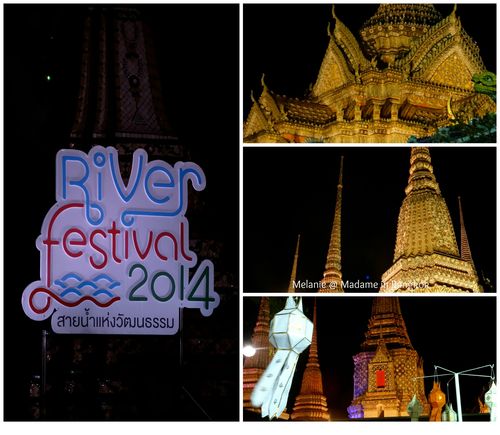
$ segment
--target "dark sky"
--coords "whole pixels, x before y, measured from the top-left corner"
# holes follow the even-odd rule
[[[4,196],[5,272],[4,289],[5,373],[8,377],[9,416],[22,415],[20,399],[27,394],[27,386],[33,372],[39,372],[41,328],[51,328],[45,323],[32,321],[21,310],[21,294],[26,285],[39,278],[39,253],[35,246],[45,215],[55,201],[55,157],[57,150],[68,147],[70,131],[75,114],[79,83],[84,18],[89,5],[25,5],[4,6],[4,162]],[[203,213],[208,238],[222,242],[224,268],[238,280],[238,202],[239,104],[239,10],[237,5],[158,5],[138,6],[152,30],[167,114],[181,143],[191,150],[192,160],[203,168],[208,183],[205,191],[198,194],[205,205]]]
[[[268,87],[277,94],[298,97],[302,97],[316,78],[328,44],[327,25],[332,21],[331,4],[248,4],[244,6],[243,27],[243,115],[245,120],[251,105],[250,93],[252,89],[256,98],[260,95],[262,88],[260,80],[263,73],[267,74],[265,80]],[[496,72],[496,4],[459,4],[457,14],[460,18],[464,29],[478,44],[487,69]],[[335,4],[336,16],[358,37],[359,30],[365,21],[375,13],[378,4]],[[449,15],[453,8],[452,4],[435,5],[444,17]]]
[[[420,297],[409,296],[400,298],[400,305],[410,339],[414,348],[424,360],[424,375],[434,375],[434,364],[453,371],[467,370],[496,362],[496,302],[494,297]],[[335,419],[347,419],[347,409],[353,397],[353,366],[352,357],[360,351],[371,313],[372,297],[330,297],[317,297],[317,317],[318,349],[324,389],[331,415]],[[488,379],[484,378],[460,376],[463,413],[477,411],[477,398],[488,389]],[[245,297],[243,306],[244,324],[244,343],[250,342],[257,315],[259,298]],[[300,357],[288,404],[289,411],[293,408],[294,400],[300,386],[302,375],[307,359],[307,349]],[[271,298],[271,317],[284,307],[285,298]],[[312,320],[313,306],[313,298],[303,298],[305,314]],[[455,390],[451,382],[450,387],[450,397],[456,410]],[[441,378],[441,388],[446,395],[446,384],[450,378]],[[432,378],[425,381],[426,395],[432,387]],[[489,369],[484,369],[476,373],[490,375]]]
[[[342,270],[344,279],[379,282],[382,274],[392,265],[399,212],[408,178],[410,147],[328,147],[286,148],[274,147],[244,148],[244,183],[243,236],[244,292],[279,292],[287,290],[295,251],[297,235],[301,233],[301,241],[297,279],[316,282],[322,279],[334,214],[340,159],[344,154],[342,220]],[[457,197],[461,196],[465,223],[474,262],[477,270],[495,283],[496,261],[496,149],[492,147],[431,147],[431,157],[435,174],[453,221],[456,235],[459,242],[459,218]]]

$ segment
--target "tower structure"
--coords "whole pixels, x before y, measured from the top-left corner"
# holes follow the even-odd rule
[[[461,243],[460,252],[461,258],[465,261],[469,262],[472,266],[475,271],[475,267],[472,258],[472,256],[465,227],[461,201],[461,197],[458,197],[459,210],[460,218],[460,232],[461,230],[460,239]]]
[[[265,84],[258,100],[252,96],[253,104],[245,123],[243,136],[245,142],[373,142],[407,142],[410,136],[423,137],[432,135],[438,128],[449,124],[454,113],[467,120],[496,110],[495,102],[488,96],[474,92],[474,81],[485,69],[478,47],[462,27],[456,6],[448,16],[443,17],[432,4],[391,4],[381,4],[376,12],[362,27],[357,38],[332,9],[333,26],[328,27],[329,43],[315,83],[305,98],[292,98],[273,92]]]
[[[342,179],[343,173],[343,156],[341,156],[339,179],[337,187],[337,192],[334,217],[331,234],[325,269],[319,292],[334,293],[343,292],[342,282],[341,261],[341,225],[342,203],[342,195],[343,183]]]
[[[271,360],[271,355],[269,342],[270,316],[269,297],[261,297],[257,320],[256,324],[253,331],[252,340],[252,345],[256,350],[255,356],[245,357],[243,372],[243,405],[244,409],[260,413],[260,409],[253,408],[250,397],[255,386]]]
[[[303,421],[329,421],[329,415],[327,401],[323,391],[322,375],[318,357],[316,300],[314,305],[313,324],[314,326],[312,340],[309,350],[309,355],[305,370],[303,375],[301,387],[299,395],[295,398],[295,403],[291,417],[292,420]]]
[[[299,251],[300,239],[300,235],[299,233],[297,240],[296,250],[295,253],[294,258],[291,275],[288,290],[289,293],[295,293],[295,288],[294,284],[296,281],[297,270],[298,262]]]
[[[428,416],[429,406],[426,399],[423,379],[415,379],[423,376],[423,361],[411,343],[401,311],[398,297],[376,297],[373,302],[371,315],[360,352],[353,357],[354,363],[354,393],[352,402],[348,409],[349,418],[354,419],[408,416],[407,406],[415,394],[423,408],[423,414]]]
[[[436,179],[431,161],[429,147],[416,147],[411,150],[409,178],[405,191],[406,195],[399,213],[396,243],[393,264],[382,276],[381,292],[442,292],[446,293],[475,292],[482,292],[472,261],[465,260],[460,256],[450,215]]]
[[[185,158],[183,149],[179,144],[166,115],[154,48],[150,31],[139,11],[131,7],[96,7],[89,9],[84,25],[80,85],[75,118],[70,135],[74,147],[80,148],[94,145],[115,146],[119,151],[124,173],[128,175],[133,151],[138,148],[145,148],[150,156],[174,159]]]

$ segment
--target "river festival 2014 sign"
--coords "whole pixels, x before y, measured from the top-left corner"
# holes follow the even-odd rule
[[[179,311],[182,307],[199,309],[203,315],[210,316],[219,303],[219,296],[214,290],[214,274],[212,262],[206,259],[198,263],[196,254],[189,249],[189,223],[185,215],[188,205],[189,185],[197,191],[205,189],[206,181],[202,168],[191,162],[178,162],[173,166],[159,160],[149,162],[146,151],[139,149],[134,152],[131,172],[127,186],[123,181],[119,167],[117,150],[111,147],[94,146],[88,154],[77,150],[60,150],[56,157],[56,203],[46,215],[36,245],[40,253],[40,279],[27,286],[22,295],[22,305],[25,312],[31,319],[40,321],[50,318],[55,333],[102,334],[140,334],[173,335],[179,330]]]

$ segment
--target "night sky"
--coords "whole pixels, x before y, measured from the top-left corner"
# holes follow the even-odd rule
[[[26,285],[39,278],[39,253],[35,245],[45,215],[55,201],[55,155],[59,149],[68,147],[70,130],[74,119],[80,79],[80,67],[84,20],[89,5],[4,5],[4,125],[5,129],[4,144],[4,229],[5,239],[4,320],[5,390],[9,396],[6,411],[7,418],[22,418],[26,412],[22,401],[33,373],[40,373],[40,336],[42,328],[51,328],[46,322],[33,322],[21,310],[21,294]],[[192,160],[201,166],[206,175],[207,188],[198,194],[203,205],[205,237],[222,242],[221,257],[226,271],[238,282],[238,196],[239,117],[237,108],[239,103],[239,17],[237,5],[155,5],[139,6],[142,15],[152,30],[167,116],[181,144],[189,148]],[[237,323],[238,314],[235,309],[234,316],[225,317]],[[235,361],[233,378],[237,381],[237,365]],[[234,335],[237,344],[236,328]]]
[[[243,236],[244,292],[287,292],[296,244],[297,235],[301,234],[297,279],[318,282],[323,276],[334,213],[340,161],[340,155],[344,156],[342,219],[342,265],[343,279],[377,282],[392,263],[396,238],[398,216],[409,174],[410,147],[327,147],[288,148],[274,147],[244,148],[244,183]],[[431,147],[431,157],[435,174],[453,221],[458,243],[460,235],[457,197],[461,196],[465,223],[472,254],[479,276],[483,273],[495,284],[496,262],[496,149],[492,147]]]
[[[303,97],[311,84],[315,82],[329,41],[327,34],[327,24],[332,21],[331,4],[248,4],[244,6],[243,29],[243,116],[245,120],[252,104],[250,96],[252,89],[257,99],[262,90],[261,77],[265,72],[265,81],[269,89],[279,94],[294,97]],[[488,70],[496,72],[496,4],[458,4],[457,13],[466,32],[478,43],[483,60]],[[365,21],[375,13],[379,4],[335,4],[335,10],[337,16],[351,31],[358,38],[359,30]],[[453,4],[435,5],[444,17],[451,13]]]
[[[412,345],[424,361],[424,375],[434,375],[434,364],[456,372],[496,363],[496,305],[494,297],[434,297],[409,296],[400,298],[401,309]],[[318,351],[323,380],[324,393],[327,398],[330,414],[333,419],[347,419],[347,409],[353,398],[353,356],[359,352],[371,313],[372,297],[317,297],[317,315]],[[477,398],[487,390],[489,380],[484,378],[460,376],[460,381],[463,413],[477,412]],[[243,306],[244,324],[244,343],[249,343],[256,320],[259,298],[245,297]],[[288,404],[288,413],[292,410],[296,394],[300,389],[303,371],[307,361],[308,349],[300,357]],[[271,318],[284,307],[285,298],[271,298]],[[303,298],[305,314],[311,319],[313,315],[313,298]],[[451,381],[449,395],[456,411],[455,389]],[[444,376],[441,380],[441,390],[447,395],[446,384],[450,378]],[[426,395],[432,387],[432,378],[425,380]],[[491,371],[487,368],[475,373],[489,375]]]

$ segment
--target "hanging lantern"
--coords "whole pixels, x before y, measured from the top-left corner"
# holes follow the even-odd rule
[[[433,383],[433,388],[429,394],[428,398],[431,405],[430,421],[441,421],[441,410],[446,402],[446,396],[440,388],[440,383],[435,381]]]
[[[423,409],[422,405],[418,400],[416,395],[415,393],[412,399],[407,406],[407,411],[410,417],[411,421],[418,421]]]
[[[277,350],[273,358],[256,385],[251,396],[252,406],[261,407],[262,417],[277,418],[281,415],[286,406],[292,381],[299,355],[303,351],[312,343],[313,324],[303,313],[301,297],[297,302],[290,296],[287,301],[284,309],[276,314],[270,325],[269,341]]]
[[[490,421],[496,421],[496,385],[494,381],[493,380],[490,388],[485,394],[485,404],[489,407],[490,411]]]
[[[458,416],[456,412],[454,411],[451,403],[447,404],[446,403],[445,409],[443,412],[441,417],[443,422],[444,421],[454,422],[458,421]]]

